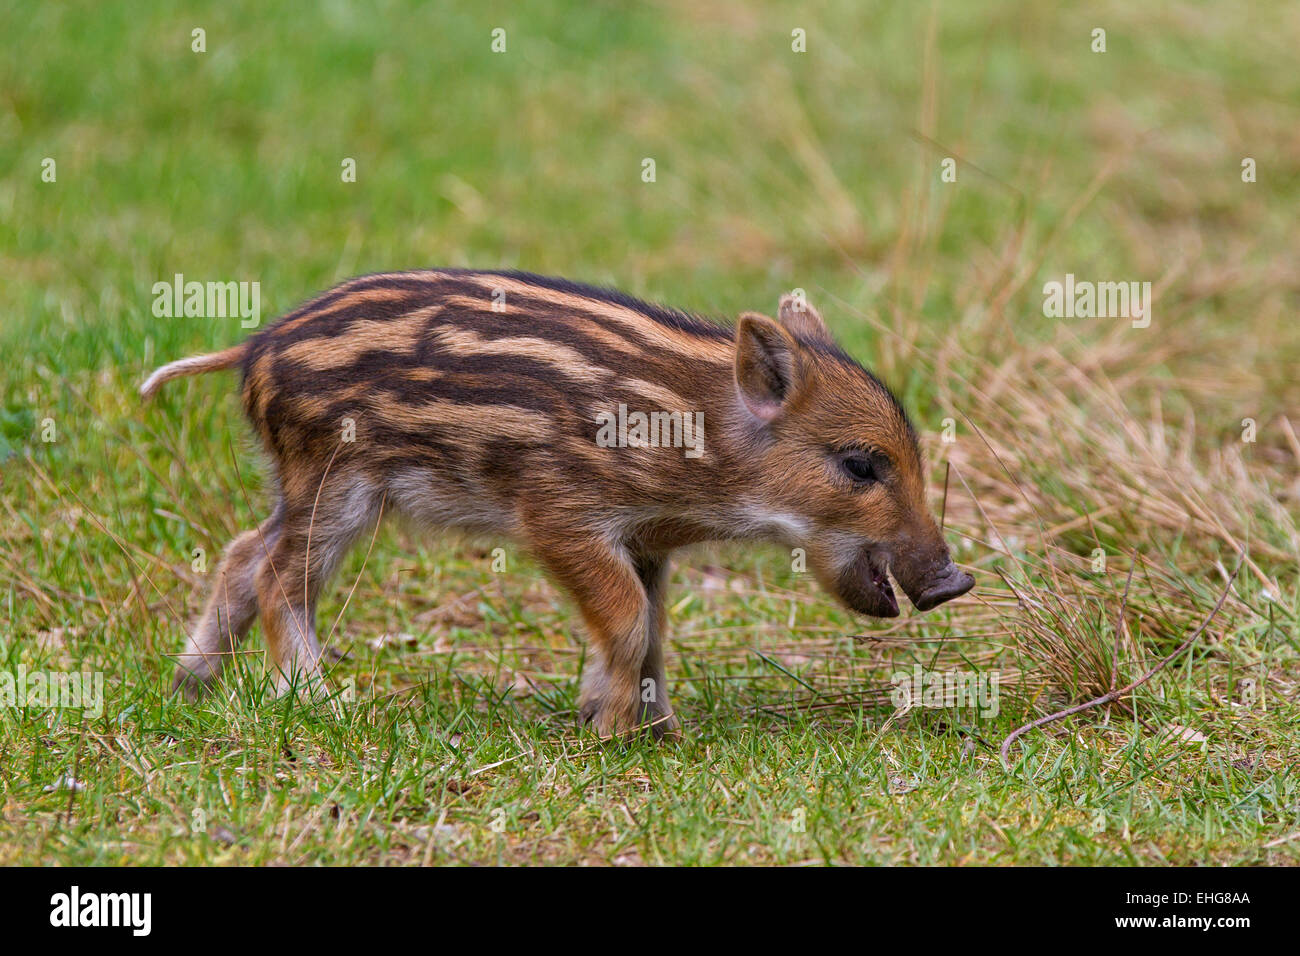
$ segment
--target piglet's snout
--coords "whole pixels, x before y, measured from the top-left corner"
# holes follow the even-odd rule
[[[949,560],[939,573],[928,580],[919,594],[911,598],[914,605],[919,611],[927,611],[945,602],[961,596],[971,590],[975,582],[971,575],[959,569]]]

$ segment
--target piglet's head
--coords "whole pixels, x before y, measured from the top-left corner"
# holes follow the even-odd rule
[[[740,316],[736,329],[735,383],[740,424],[752,450],[750,516],[808,554],[809,563],[822,585],[855,612],[878,617],[897,617],[900,608],[889,580],[890,573],[916,608],[923,612],[969,591],[975,580],[954,565],[944,540],[927,507],[921,456],[913,427],[892,392],[836,345],[820,315],[807,303],[788,296],[781,300],[777,320],[751,312]]]

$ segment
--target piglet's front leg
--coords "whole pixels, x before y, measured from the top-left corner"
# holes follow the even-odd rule
[[[663,686],[662,653],[658,646],[657,609],[648,595],[635,559],[620,546],[611,545],[573,529],[536,529],[532,540],[537,557],[574,598],[587,626],[591,647],[584,669],[579,708],[584,722],[590,722],[602,737],[628,736],[638,732],[651,732],[657,737],[676,735],[677,727]]]

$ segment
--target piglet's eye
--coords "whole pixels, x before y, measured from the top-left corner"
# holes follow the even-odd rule
[[[861,455],[850,455],[842,459],[841,466],[845,473],[856,482],[863,483],[875,481],[877,476],[873,463],[868,457]]]

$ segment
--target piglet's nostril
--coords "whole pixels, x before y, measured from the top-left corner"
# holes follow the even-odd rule
[[[950,564],[945,570],[941,578],[933,583],[922,592],[913,603],[918,610],[927,611],[945,602],[967,593],[974,585],[974,577]]]

